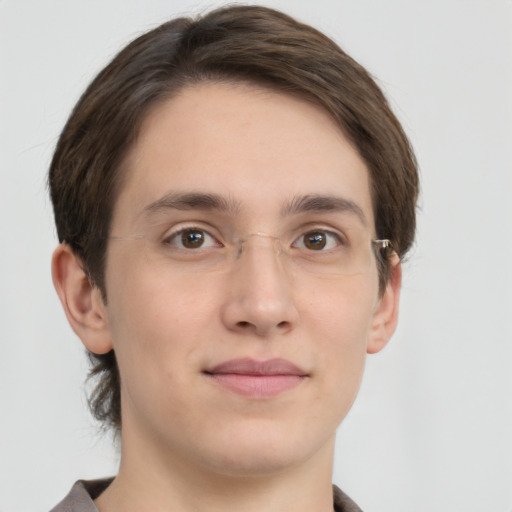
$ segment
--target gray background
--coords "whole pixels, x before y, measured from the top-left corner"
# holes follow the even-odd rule
[[[512,177],[512,2],[504,0],[382,1],[356,0],[264,1],[324,30],[373,73],[387,93],[416,148],[423,180],[417,244],[406,266],[400,327],[385,352],[369,357],[366,376],[356,405],[339,431],[334,479],[368,512],[488,512],[512,510]],[[0,0],[0,512],[46,511],[62,498],[75,480],[114,474],[118,459],[110,438],[101,438],[85,407],[83,383],[87,368],[81,345],[68,326],[50,280],[50,256],[56,242],[44,177],[56,139],[74,102],[90,79],[128,40],[174,15],[194,13],[212,6],[217,2],[105,0]]]

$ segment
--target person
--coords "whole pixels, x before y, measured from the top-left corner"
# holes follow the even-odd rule
[[[53,512],[234,510],[357,511],[359,506],[331,483],[336,429],[353,403],[362,377],[366,354],[381,351],[396,328],[401,282],[401,262],[414,240],[418,176],[415,157],[404,132],[369,73],[320,32],[277,11],[259,6],[234,6],[217,9],[195,19],[179,18],[165,23],[131,42],[98,74],[77,103],[57,143],[48,177],[59,241],[51,262],[54,284],[70,324],[87,349],[97,383],[89,399],[94,417],[121,433],[121,464],[116,478],[77,483]]]

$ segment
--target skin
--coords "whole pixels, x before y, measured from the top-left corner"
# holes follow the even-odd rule
[[[401,273],[399,261],[393,262],[391,279],[381,294],[374,260],[366,272],[331,279],[289,272],[266,238],[259,239],[227,272],[179,272],[163,258],[155,255],[149,239],[130,239],[128,235],[158,233],[163,217],[169,225],[187,221],[244,234],[260,232],[274,235],[305,222],[332,223],[334,213],[304,212],[283,216],[283,207],[295,198],[313,194],[345,198],[360,207],[371,235],[374,223],[366,163],[323,109],[299,98],[250,85],[209,83],[188,87],[150,113],[127,160],[125,180],[114,209],[111,234],[129,239],[110,241],[107,249],[106,284],[108,304],[104,304],[98,289],[90,285],[73,253],[63,244],[56,249],[53,261],[54,282],[72,327],[88,349],[99,354],[115,349],[122,378],[122,453],[120,471],[113,484],[95,501],[100,511],[165,510],[332,510],[331,474],[336,429],[351,407],[360,385],[366,354],[382,350],[396,327]],[[218,385],[204,373],[206,368],[240,357],[259,361],[282,357],[305,370],[307,376],[290,389],[267,398],[244,396]],[[195,208],[147,215],[143,209],[169,193],[217,194],[236,202],[237,212]]]

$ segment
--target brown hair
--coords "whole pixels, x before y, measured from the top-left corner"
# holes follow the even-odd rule
[[[326,109],[352,141],[369,168],[377,237],[390,239],[396,252],[402,258],[412,244],[415,231],[415,208],[418,192],[418,177],[415,159],[407,138],[378,86],[364,69],[322,33],[275,10],[257,6],[234,6],[218,9],[196,19],[180,18],[167,22],[136,39],[126,47],[98,74],[77,103],[59,139],[49,171],[49,183],[59,240],[67,243],[81,260],[91,282],[100,288],[106,301],[104,277],[106,247],[112,212],[122,181],[122,164],[148,111],[187,85],[203,81],[250,81],[307,98]],[[96,418],[117,428],[121,425],[119,372],[113,351],[103,355],[89,354],[92,364],[91,375],[99,377],[90,397],[90,407]],[[385,257],[378,259],[381,290],[388,279],[389,266]]]

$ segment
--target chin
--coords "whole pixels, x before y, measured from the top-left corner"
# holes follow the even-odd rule
[[[299,430],[293,433],[293,428],[283,429],[269,428],[265,429],[260,426],[252,429],[241,429],[234,435],[228,436],[227,442],[216,444],[223,449],[211,454],[207,463],[211,469],[220,474],[243,477],[262,477],[284,472],[309,460],[316,454],[323,452],[323,448],[334,450],[334,435],[322,439],[321,433],[317,432],[317,436],[305,434]]]
[[[283,472],[301,463],[300,459],[296,453],[292,455],[285,453],[281,450],[274,450],[260,447],[253,449],[241,450],[236,453],[223,454],[219,457],[215,457],[215,461],[211,462],[210,469],[221,475],[245,478],[252,477],[262,477],[274,475]]]

